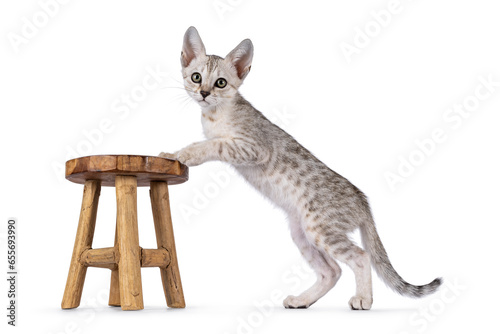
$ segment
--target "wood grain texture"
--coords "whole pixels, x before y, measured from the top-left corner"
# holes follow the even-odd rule
[[[84,250],[79,260],[82,265],[89,267],[107,268],[115,271],[118,267],[120,256],[118,249],[114,247],[107,247],[109,248],[89,249]],[[140,267],[155,267],[166,268],[170,263],[170,254],[165,248],[157,249],[146,249],[140,248]]]
[[[101,185],[99,180],[89,180],[85,182],[82,204],[71,262],[65,289],[61,306],[64,309],[74,308],[79,306],[81,298],[87,267],[83,265],[80,261],[81,256],[84,251],[91,248],[94,234],[97,211]]]
[[[119,275],[119,267],[116,267],[118,268],[112,270],[111,274],[110,285],[110,291],[108,303],[109,306],[120,306],[120,298]],[[114,246],[115,252],[119,254],[118,243],[118,221],[117,223],[116,221]]]
[[[139,245],[137,214],[137,178],[134,176],[116,176],[116,183],[117,215],[118,231],[119,269],[120,303],[122,310],[137,310],[144,309],[142,291],[141,268],[140,262],[141,256],[141,249]]]
[[[88,249],[83,252],[80,259],[80,263],[88,267],[95,267],[112,269],[116,269],[118,268],[117,264],[117,260],[115,256],[115,247],[107,247],[109,248],[92,249]]]
[[[165,268],[169,265],[171,261],[169,252],[166,249],[163,248],[159,249],[142,249],[141,258],[141,267],[156,267]]]
[[[108,303],[109,306],[117,306],[117,307],[121,306],[120,296],[119,275],[119,267],[118,269],[112,270],[111,274],[110,287],[110,293]]]
[[[168,250],[170,254],[170,264],[165,268],[160,268],[162,281],[168,307],[179,308],[185,308],[185,303],[179,270],[177,259],[174,236],[169,203],[168,183],[164,182],[151,182],[150,195],[157,242],[158,249],[163,248]]]
[[[132,175],[136,177],[138,186],[149,186],[151,181],[165,181],[172,185],[182,183],[188,180],[189,171],[187,166],[178,161],[154,156],[126,155],[94,155],[74,159],[66,161],[66,179],[79,184],[84,184],[86,180],[101,180],[102,186],[114,186],[116,175]]]

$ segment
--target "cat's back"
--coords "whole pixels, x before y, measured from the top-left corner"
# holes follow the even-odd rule
[[[236,168],[248,182],[254,186],[275,203],[284,208],[295,206],[300,199],[319,207],[324,205],[330,206],[334,203],[351,207],[353,202],[357,203],[359,207],[366,208],[367,204],[363,193],[342,176],[332,170],[298,142],[289,134],[271,122],[248,102],[242,100],[239,109],[241,113],[236,119],[240,133],[256,143],[261,150],[269,151],[269,160],[264,163],[257,165],[236,166]],[[295,194],[286,196],[283,194]]]

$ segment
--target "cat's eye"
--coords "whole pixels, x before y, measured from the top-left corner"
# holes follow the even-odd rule
[[[202,79],[201,74],[197,72],[196,72],[192,74],[191,78],[194,83],[201,83]]]
[[[223,78],[219,78],[218,80],[217,78],[216,84],[215,82],[216,87],[220,88],[224,88],[227,84],[227,81]]]

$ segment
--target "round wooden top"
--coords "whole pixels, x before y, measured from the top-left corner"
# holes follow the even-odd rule
[[[66,179],[75,183],[84,184],[86,180],[101,180],[101,186],[115,186],[115,177],[118,175],[129,175],[136,176],[138,186],[149,186],[151,181],[167,181],[169,185],[178,184],[182,183],[188,180],[188,167],[178,161],[155,156],[123,155],[94,155],[74,159],[66,161]]]

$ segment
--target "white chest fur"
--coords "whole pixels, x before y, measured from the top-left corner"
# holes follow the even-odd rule
[[[231,128],[231,124],[228,113],[223,109],[202,109],[202,113],[201,120],[204,134],[207,139],[226,137],[231,137],[234,131],[235,130]]]

